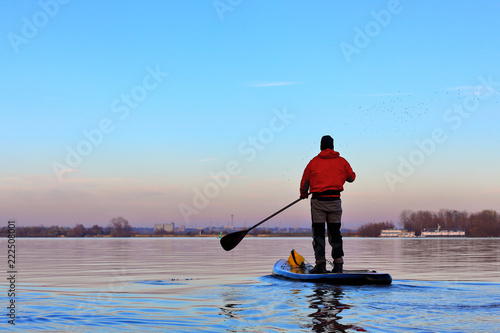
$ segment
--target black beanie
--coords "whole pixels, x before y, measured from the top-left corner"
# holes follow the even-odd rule
[[[321,150],[328,149],[333,149],[334,145],[333,146],[334,141],[332,137],[328,135],[326,135],[322,137],[320,147]]]

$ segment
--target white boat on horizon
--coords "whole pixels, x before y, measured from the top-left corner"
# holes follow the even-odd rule
[[[459,228],[451,228],[441,229],[440,225],[439,224],[437,228],[424,228],[421,234],[421,237],[465,237],[465,231]]]
[[[407,238],[409,238],[416,237],[414,231],[397,229],[385,229],[381,231],[380,237]]]

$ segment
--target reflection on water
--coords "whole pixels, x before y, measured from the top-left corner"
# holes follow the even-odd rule
[[[342,311],[351,309],[351,305],[345,303],[343,287],[310,283],[299,285],[269,276],[264,279],[272,284],[259,288],[252,288],[253,293],[245,294],[248,290],[236,288],[224,288],[221,297],[225,304],[220,309],[219,314],[227,319],[225,323],[230,331],[238,332],[251,330],[252,327],[275,327],[288,328],[292,331],[333,332],[366,332],[361,326],[343,322]]]
[[[391,274],[394,281],[392,286],[335,286],[278,279],[270,275],[273,265],[278,259],[288,257],[290,249],[295,249],[310,261],[313,257],[310,238],[247,238],[231,252],[222,251],[217,238],[145,238],[141,239],[17,239],[18,257],[18,325],[11,327],[0,323],[2,330],[25,332],[53,331],[102,332],[222,332],[339,332],[380,331],[403,332],[419,327],[423,331],[443,332],[492,331],[500,326],[500,239],[371,239],[345,238],[346,269],[373,269]],[[6,293],[2,293],[0,301],[6,304]],[[6,239],[1,239],[0,247],[6,248]],[[6,282],[1,279],[0,288],[6,289]]]
[[[309,308],[316,310],[307,316],[312,318],[312,332],[346,332],[351,329],[356,331],[365,332],[363,328],[350,324],[343,324],[339,322],[342,318],[339,314],[344,310],[351,308],[350,305],[343,303],[342,299],[344,295],[343,291],[341,287],[331,287],[321,286],[323,287],[314,289],[314,294],[307,297],[310,303]]]

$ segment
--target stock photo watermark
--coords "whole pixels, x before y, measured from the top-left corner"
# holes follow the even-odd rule
[[[7,315],[8,319],[7,320],[8,324],[12,325],[16,325],[16,281],[17,277],[16,256],[16,220],[9,220],[7,226],[8,233],[7,238],[8,238],[7,245],[7,269],[6,271],[8,284],[7,289],[8,287],[7,296],[8,296]]]
[[[22,45],[28,44],[30,40],[34,39],[38,34],[40,30],[47,26],[52,19],[59,14],[62,6],[68,4],[71,0],[40,0],[38,3],[40,9],[33,14],[30,18],[23,16],[21,19],[22,24],[19,33],[10,32],[6,35],[15,53],[19,53],[21,44]]]
[[[83,129],[82,134],[83,138],[73,146],[68,145],[65,147],[66,153],[64,162],[53,161],[51,166],[59,181],[62,182],[65,174],[73,172],[83,161],[85,157],[87,157],[104,141],[105,137],[114,131],[116,127],[114,122],[111,118],[105,117],[100,120],[95,128],[87,129]],[[122,93],[121,96],[113,101],[110,108],[112,113],[117,114],[118,118],[122,121],[129,117],[131,111],[137,108],[149,95],[153,91],[158,88],[169,74],[161,70],[158,65],[154,69],[149,66],[145,69],[147,73],[143,77],[141,83],[135,86],[127,93]]]
[[[351,43],[343,42],[339,44],[340,49],[347,63],[351,63],[353,54],[358,54],[370,44],[372,40],[380,35],[384,28],[388,27],[394,16],[400,14],[403,10],[399,0],[390,0],[387,4],[386,8],[378,11],[372,10],[369,15],[374,19],[366,23],[363,28],[357,26],[353,28],[355,33]]]
[[[193,196],[190,204],[182,203],[178,205],[179,210],[185,222],[189,223],[191,215],[198,215],[201,211],[209,206],[210,200],[215,198],[219,195],[221,191],[229,186],[232,177],[241,175],[244,169],[244,162],[250,163],[256,159],[259,153],[263,151],[274,139],[276,135],[284,130],[296,116],[290,113],[284,108],[281,110],[274,110],[273,115],[269,121],[267,126],[258,131],[256,135],[250,136],[237,145],[237,154],[241,156],[242,160],[234,159],[228,161],[223,169],[216,172],[209,172],[210,180],[205,183],[201,188],[197,187],[193,189]]]
[[[217,14],[220,20],[222,21],[224,20],[224,16],[227,12],[231,12],[240,5],[244,1],[242,0],[216,0],[212,2],[213,7]]]
[[[414,140],[416,147],[407,156],[399,155],[398,158],[399,164],[396,172],[386,171],[384,177],[391,192],[395,192],[397,183],[402,183],[408,178],[413,175],[417,167],[421,166],[428,158],[434,154],[438,146],[446,141],[450,137],[442,127],[437,127],[432,132],[430,136],[421,140]],[[458,130],[462,124],[464,120],[468,118],[479,109],[481,101],[484,101],[497,94],[500,87],[500,82],[495,82],[490,74],[487,79],[482,76],[477,79],[481,84],[475,87],[473,94],[465,96],[460,103],[454,105],[443,113],[443,120],[446,125],[451,125],[452,132]]]

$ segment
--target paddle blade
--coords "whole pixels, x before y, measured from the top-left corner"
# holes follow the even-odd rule
[[[248,230],[242,230],[244,231],[240,231],[232,233],[226,235],[220,239],[220,243],[224,250],[229,251],[236,247],[246,235],[248,232]]]

